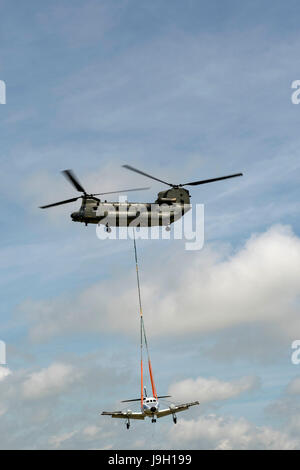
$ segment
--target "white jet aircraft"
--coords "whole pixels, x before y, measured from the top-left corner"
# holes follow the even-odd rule
[[[166,398],[170,397],[169,395],[165,396],[147,396],[146,387],[144,390],[144,397],[142,393],[141,398],[137,399],[125,400],[121,403],[141,401],[141,412],[134,412],[130,410],[125,411],[121,411],[107,412],[105,411],[100,414],[104,415],[108,415],[114,418],[120,418],[126,420],[126,426],[128,430],[130,426],[130,420],[133,419],[144,420],[146,416],[152,418],[152,423],[156,423],[156,418],[160,418],[168,415],[172,415],[174,424],[176,424],[177,420],[176,413],[187,410],[190,406],[199,405],[199,401],[195,401],[193,402],[176,405],[171,404],[168,408],[160,409],[159,398]]]

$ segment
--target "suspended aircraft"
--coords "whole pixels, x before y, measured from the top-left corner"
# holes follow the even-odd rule
[[[199,405],[199,401],[190,402],[178,405],[170,404],[168,408],[160,409],[159,398],[165,398],[170,397],[169,395],[163,396],[157,396],[155,392],[153,392],[153,395],[148,397],[146,387],[144,389],[144,397],[141,393],[141,398],[128,400],[123,400],[122,403],[128,402],[132,402],[141,401],[141,412],[134,412],[128,409],[127,411],[118,411],[108,412],[104,411],[100,414],[104,415],[108,415],[114,418],[120,418],[126,420],[126,426],[128,430],[130,427],[130,419],[139,420],[143,420],[147,417],[151,418],[152,423],[155,423],[157,418],[160,418],[168,415],[172,415],[173,421],[175,425],[177,422],[177,418],[176,413],[187,410],[190,406]]]
[[[149,187],[135,188],[131,189],[89,194],[85,190],[72,170],[63,170],[63,174],[78,192],[82,193],[81,195],[73,198],[42,206],[39,208],[44,209],[69,203],[82,199],[80,210],[71,214],[72,221],[77,222],[83,222],[86,226],[89,224],[104,224],[109,233],[112,227],[133,226],[134,222],[138,220],[138,226],[142,227],[159,226],[165,226],[167,230],[170,230],[170,224],[181,218],[187,212],[191,209],[190,200],[191,197],[189,191],[183,186],[195,186],[232,178],[242,176],[242,172],[225,176],[179,184],[172,184],[135,168],[129,165],[123,165],[124,168],[167,185],[170,189],[159,192],[155,203],[119,202],[112,202],[102,201],[96,196],[101,196],[118,193],[150,189]]]
[[[159,399],[171,398],[169,395],[158,396],[156,390],[147,340],[143,316],[140,287],[139,273],[138,266],[136,245],[133,227],[133,235],[136,270],[140,317],[140,346],[141,382],[141,394],[140,398],[124,400],[120,403],[136,402],[140,402],[141,411],[135,412],[130,410],[122,411],[114,411],[110,412],[104,411],[100,415],[107,415],[116,418],[125,419],[127,429],[130,428],[130,419],[143,420],[147,417],[151,418],[153,424],[157,419],[171,414],[175,425],[177,421],[176,413],[187,410],[190,406],[199,405],[199,401],[197,401],[175,405],[171,403],[167,408],[160,409]],[[149,373],[153,395],[148,397],[146,387],[143,386],[143,345],[145,344],[147,354]]]

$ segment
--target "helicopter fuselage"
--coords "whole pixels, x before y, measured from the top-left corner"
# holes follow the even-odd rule
[[[189,191],[183,188],[173,188],[168,190],[158,193],[158,198],[154,203],[126,202],[112,202],[102,201],[97,198],[84,198],[80,210],[71,214],[71,217],[74,222],[81,222],[86,224],[102,224],[108,227],[124,227],[134,225],[142,227],[159,226],[167,226],[179,219],[187,212],[191,209]]]

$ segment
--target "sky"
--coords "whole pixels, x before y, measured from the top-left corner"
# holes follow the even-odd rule
[[[6,104],[0,104],[1,143],[0,147],[1,177],[0,192],[2,204],[0,260],[1,314],[0,340],[6,343],[7,363],[0,366],[0,447],[8,449],[299,449],[300,432],[300,365],[292,364],[292,342],[300,338],[299,304],[300,294],[300,226],[299,222],[300,106],[292,103],[292,81],[300,79],[298,60],[300,41],[298,22],[300,7],[298,1],[170,0],[149,2],[132,0],[15,1],[0,0],[0,79],[6,83]],[[171,394],[175,403],[198,400],[201,405],[179,414],[176,427],[169,416],[152,425],[151,421],[133,422],[128,432],[124,422],[99,415],[102,411],[121,410],[120,400],[139,397],[139,317],[132,240],[98,240],[95,227],[72,222],[69,215],[79,208],[79,202],[43,211],[38,206],[74,196],[74,190],[59,172],[71,167],[89,192],[102,192],[131,187],[152,186],[149,191],[128,194],[128,200],[153,202],[163,185],[123,169],[122,164],[135,166],[164,180],[180,183],[241,172],[244,177],[191,188],[192,204],[205,204],[205,240],[202,250],[186,251],[184,240],[138,240],[143,311],[158,394]]]

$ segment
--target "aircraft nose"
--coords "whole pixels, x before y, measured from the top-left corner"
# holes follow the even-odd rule
[[[151,412],[155,412],[156,411],[156,407],[152,406],[151,408]]]
[[[76,220],[78,217],[78,212],[73,212],[70,217],[74,220]]]

